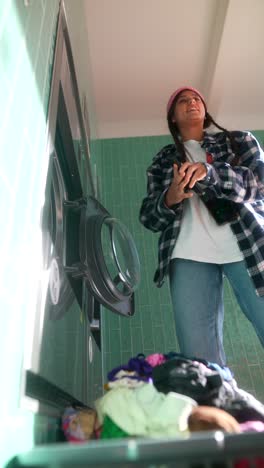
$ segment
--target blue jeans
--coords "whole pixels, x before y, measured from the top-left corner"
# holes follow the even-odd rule
[[[220,265],[176,258],[170,262],[170,289],[175,319],[176,331],[181,353],[187,356],[202,358],[226,366],[226,358],[223,346],[223,326],[224,314],[223,291],[223,273],[228,278],[241,309],[253,326],[264,348],[264,297],[257,297],[253,283],[247,272],[244,261],[223,264]]]

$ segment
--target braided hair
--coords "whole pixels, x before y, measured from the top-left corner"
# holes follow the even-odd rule
[[[179,130],[177,126],[173,120],[175,105],[179,96],[177,96],[171,106],[167,115],[168,126],[176,147],[179,152],[182,162],[185,162],[187,159],[184,146],[179,136],[180,134]],[[208,128],[212,123],[216,127],[224,132],[229,139],[233,153],[238,154],[238,146],[236,142],[232,133],[223,127],[216,123],[212,116],[206,111],[203,128]]]

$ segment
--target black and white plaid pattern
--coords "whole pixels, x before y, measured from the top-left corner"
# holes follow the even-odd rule
[[[238,219],[229,223],[236,238],[240,249],[244,256],[248,272],[253,281],[257,295],[264,296],[264,153],[254,136],[249,132],[236,131],[232,133],[237,144],[239,155],[239,165],[232,166],[235,155],[232,151],[229,139],[224,132],[213,134],[205,133],[204,139],[201,145],[212,158],[212,163],[207,165],[208,172],[206,177],[198,186],[219,198],[224,198],[235,202],[239,213]],[[153,159],[152,163],[147,170],[147,196],[143,199],[140,211],[140,220],[143,225],[154,232],[161,232],[159,241],[158,264],[154,279],[158,287],[162,286],[167,273],[172,252],[180,230],[183,211],[183,201],[171,209],[164,204],[164,197],[173,177],[173,160],[180,162],[180,156],[173,143],[164,147]]]

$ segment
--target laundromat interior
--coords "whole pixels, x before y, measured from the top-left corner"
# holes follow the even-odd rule
[[[104,394],[108,372],[140,354],[179,352],[169,292],[168,281],[160,289],[152,282],[157,263],[158,235],[146,230],[139,221],[139,209],[146,192],[146,169],[161,147],[171,142],[166,120],[166,102],[173,90],[184,84],[200,89],[215,120],[230,130],[250,130],[264,148],[263,31],[264,1],[258,0],[1,0],[0,5],[0,110],[1,248],[0,410],[0,466],[4,468],[81,466],[204,467],[236,466],[233,456],[252,457],[247,466],[264,466],[255,464],[264,443],[260,433],[225,436],[221,432],[197,434],[189,440],[118,439],[114,441],[89,441],[84,444],[71,444],[64,439],[61,423],[62,412],[70,404],[90,406]],[[264,351],[252,327],[240,310],[230,286],[226,281],[224,337],[227,359],[239,386],[264,404]],[[113,263],[112,242],[117,242],[121,259],[115,259],[125,275],[115,272],[116,265],[102,266],[102,257]],[[103,231],[103,247],[98,239]],[[116,291],[115,299],[108,291]]]

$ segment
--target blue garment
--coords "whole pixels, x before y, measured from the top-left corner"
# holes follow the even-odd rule
[[[177,335],[181,353],[187,356],[195,356],[225,367],[226,359],[223,344],[223,324],[224,314],[223,291],[223,273],[226,275],[233,289],[239,304],[246,317],[251,321],[262,344],[264,347],[264,297],[260,297],[255,294],[254,285],[248,274],[244,261],[219,265],[182,259],[173,259],[170,263],[170,285]]]
[[[230,368],[226,366],[221,366],[216,363],[208,362],[207,367],[214,370],[218,371],[221,376],[223,379],[224,380],[228,382],[232,382],[234,377],[234,375]]]
[[[239,161],[235,166],[231,166],[237,156],[233,152],[229,138],[223,131],[215,134],[204,133],[204,139],[201,146],[211,155],[212,160],[211,164],[206,163],[208,172],[206,177],[196,185],[207,194],[222,200],[228,200],[234,202],[239,215],[237,219],[229,223],[245,260],[248,273],[254,282],[256,293],[260,296],[264,296],[264,153],[254,136],[249,132],[232,132],[238,148]],[[147,170],[147,195],[142,202],[139,219],[143,225],[154,232],[161,232],[159,243],[159,255],[158,266],[154,278],[155,283],[159,286],[163,284],[165,276],[168,272],[172,252],[179,233],[183,212],[184,200],[171,208],[167,207],[164,201],[167,190],[171,183],[173,176],[173,170],[172,159],[181,162],[181,156],[173,143],[166,146],[154,157],[151,165]]]

